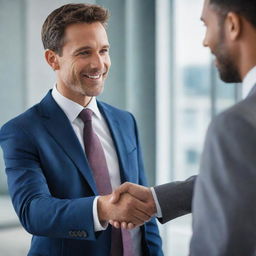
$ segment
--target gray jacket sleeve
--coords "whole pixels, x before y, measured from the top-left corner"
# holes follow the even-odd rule
[[[182,181],[172,182],[154,187],[155,192],[162,212],[162,218],[159,218],[159,220],[162,224],[173,219],[186,214],[191,213],[192,198],[193,194],[194,184],[197,176],[191,176],[188,180]]]

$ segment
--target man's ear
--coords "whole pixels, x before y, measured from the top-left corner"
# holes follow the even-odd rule
[[[53,51],[48,49],[46,50],[45,51],[45,58],[47,62],[52,68],[54,71],[59,69],[59,63],[57,54]]]
[[[227,15],[226,20],[226,29],[227,33],[229,36],[230,40],[234,41],[235,40],[240,36],[242,27],[242,23],[241,19],[239,15],[233,12],[229,12]]]

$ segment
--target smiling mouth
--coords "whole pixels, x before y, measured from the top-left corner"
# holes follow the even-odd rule
[[[100,79],[102,75],[101,74],[95,75],[89,75],[83,74],[84,77],[94,80],[96,80]]]
[[[83,76],[89,79],[96,80],[100,79],[103,75],[103,78],[107,73],[106,71],[105,73],[99,74],[90,75],[88,74],[83,74]]]

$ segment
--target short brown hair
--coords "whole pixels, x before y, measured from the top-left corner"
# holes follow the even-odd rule
[[[65,31],[66,27],[72,24],[81,23],[88,23],[99,22],[106,28],[109,15],[108,10],[102,7],[97,5],[87,4],[66,4],[56,9],[51,13],[49,15],[46,19],[42,27],[41,35],[44,49],[49,49],[55,52],[61,56],[62,54],[62,50],[64,43],[64,39]]]

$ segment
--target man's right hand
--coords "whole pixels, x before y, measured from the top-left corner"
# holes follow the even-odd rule
[[[122,199],[128,195],[132,196],[136,202],[138,201],[141,203],[137,205],[137,210],[141,210],[149,216],[152,217],[155,215],[157,210],[156,207],[151,190],[150,188],[146,187],[136,184],[128,182],[126,182],[112,192],[111,202],[115,204],[118,204]],[[126,229],[130,229],[134,228],[139,225],[132,221],[119,221],[121,220],[111,218],[109,222],[110,222],[110,224],[117,228],[121,227]],[[134,210],[134,206],[132,202],[129,207],[132,208],[129,210]],[[148,220],[144,219],[145,223]],[[140,225],[144,223],[138,224]]]
[[[112,194],[104,196],[100,196],[98,199],[98,205],[97,203],[98,210],[98,214],[100,222],[103,223],[109,222],[110,220],[114,220],[118,223],[132,223],[133,225],[132,227],[138,226],[143,224],[147,221],[154,215],[155,211],[154,206],[149,209],[149,205],[147,203],[140,200],[128,193],[123,193],[118,199],[118,201],[112,202]]]

